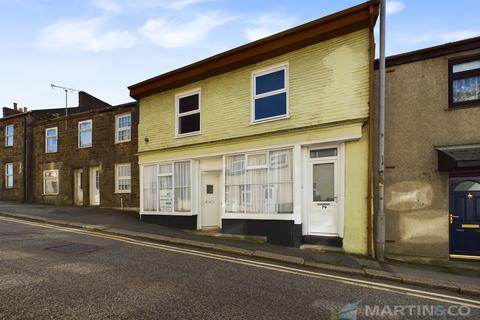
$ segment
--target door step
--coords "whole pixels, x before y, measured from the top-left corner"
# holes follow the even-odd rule
[[[343,248],[339,247],[329,246],[324,245],[306,244],[302,244],[300,247],[301,250],[313,252],[344,252]]]
[[[233,234],[229,234],[221,233],[220,229],[216,228],[212,229],[192,230],[183,230],[186,232],[197,235],[202,236],[206,236],[223,239],[232,240],[244,241],[254,243],[263,243],[267,242],[267,237],[265,236],[240,235]]]

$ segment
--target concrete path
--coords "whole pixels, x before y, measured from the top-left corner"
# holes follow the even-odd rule
[[[0,201],[0,215],[20,219],[43,222],[58,225],[99,231],[107,234],[125,236],[140,239],[146,239],[166,243],[243,256],[256,257],[289,264],[306,266],[314,269],[379,279],[445,290],[472,296],[480,296],[480,263],[447,263],[442,266],[436,266],[390,261],[380,263],[367,257],[351,255],[340,252],[314,252],[288,247],[277,246],[265,243],[258,243],[247,241],[241,241],[201,235],[148,223],[140,222],[137,213],[107,209],[82,207],[61,207],[45,205],[22,204]]]

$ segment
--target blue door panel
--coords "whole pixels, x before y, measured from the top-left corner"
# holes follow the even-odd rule
[[[455,186],[464,181],[480,181],[480,177],[470,178],[455,178],[451,180],[450,187],[450,215],[449,219],[450,229],[450,250],[451,254],[471,256],[480,256],[480,191],[475,190],[469,191],[455,191]]]

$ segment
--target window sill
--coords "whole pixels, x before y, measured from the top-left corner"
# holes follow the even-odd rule
[[[57,151],[55,152],[45,152],[45,154],[55,154],[59,152]]]
[[[253,121],[250,122],[250,125],[255,125],[263,123],[275,121],[280,120],[289,119],[290,117],[290,115],[285,115],[283,116],[279,116],[268,118],[263,119],[259,120]]]
[[[140,214],[143,215],[150,215],[169,216],[190,216],[197,215],[196,213],[188,212],[166,212],[148,211],[140,211]]]
[[[115,191],[115,194],[131,194],[131,191]]]
[[[294,220],[295,218],[295,214],[293,213],[229,213],[227,212],[222,215],[221,214],[221,219],[242,219],[249,220],[247,219],[268,220]]]
[[[200,135],[201,133],[201,131],[197,131],[199,132],[195,132],[183,134],[178,134],[174,137],[175,139],[180,138],[195,136]]]
[[[115,141],[115,144],[119,144],[131,142],[131,140],[127,140],[123,141]]]
[[[13,148],[13,145],[9,146],[5,145],[4,148]]]
[[[60,193],[44,194],[46,193],[42,194],[42,196],[58,196],[59,194]]]
[[[85,149],[92,148],[91,144],[90,146],[86,146],[80,147],[79,145],[78,149]]]
[[[480,108],[480,101],[474,101],[476,102],[466,104],[468,103],[458,105],[448,106],[443,110],[447,111],[454,111],[460,109],[461,109]]]

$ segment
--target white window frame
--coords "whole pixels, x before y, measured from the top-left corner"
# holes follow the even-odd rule
[[[161,215],[189,216],[191,216],[195,210],[195,193],[194,189],[195,183],[195,179],[193,175],[193,163],[191,159],[187,159],[183,160],[178,160],[165,162],[155,163],[150,163],[150,165],[155,165],[157,168],[157,180],[156,199],[157,197],[156,205],[156,209],[151,211],[143,211],[143,200],[142,195],[141,198],[141,205],[140,203],[142,209],[141,214],[150,215],[154,214]],[[190,162],[190,200],[191,202],[190,207],[190,211],[176,211],[175,202],[175,172],[174,165],[179,162]],[[171,186],[172,194],[172,211],[160,211],[159,190],[158,177],[162,176],[172,176],[172,188]],[[171,173],[160,173],[159,167],[165,165],[171,165]],[[142,177],[143,175],[143,167],[145,164],[140,168]],[[141,182],[141,189],[143,186],[143,182]],[[143,188],[140,193],[143,194]]]
[[[244,174],[247,175],[248,170],[267,169],[267,175],[270,175],[270,170],[278,168],[279,167],[272,167],[271,164],[271,153],[282,151],[279,155],[287,154],[291,149],[292,155],[292,162],[289,164],[288,156],[285,165],[292,165],[292,180],[281,182],[284,183],[292,183],[292,188],[295,188],[296,178],[293,157],[294,148],[290,146],[287,146],[280,149],[266,149],[245,151],[244,153],[236,154],[230,154],[224,155],[223,172],[224,196],[223,201],[227,204],[228,195],[225,175],[227,171],[226,164],[226,158],[241,155],[245,156],[245,160]],[[279,220],[288,220],[295,214],[295,210],[293,207],[293,212],[289,213],[270,213],[266,212],[256,213],[249,213],[245,210],[253,204],[248,202],[242,203],[244,206],[243,211],[237,212],[228,212],[224,209],[222,217],[226,218],[243,219],[247,216],[252,219],[256,218],[265,219],[273,218]],[[248,156],[257,156],[261,154],[266,154],[266,164],[262,165],[248,165]],[[264,189],[267,188],[272,189],[272,196],[278,197],[275,193],[278,191],[277,187],[278,183],[270,183],[267,176],[267,181],[264,185]],[[246,184],[246,178],[243,182],[243,189],[240,190],[240,197],[243,197],[244,193],[252,192],[252,190],[246,190],[247,182]],[[295,206],[295,189],[292,190],[292,201]]]
[[[251,83],[252,92],[251,109],[251,124],[263,123],[264,122],[278,120],[282,119],[289,118],[289,90],[288,61],[280,64],[266,68],[258,70],[252,72]],[[255,103],[256,99],[264,98],[282,93],[286,93],[286,113],[283,115],[279,115],[261,119],[255,120]],[[279,71],[284,69],[285,80],[284,78],[285,84],[284,88],[256,95],[256,78],[262,76]]]
[[[268,159],[269,163],[268,164],[270,169],[276,169],[285,167],[289,165],[288,160],[289,162],[288,156],[288,152],[286,151],[281,151],[276,155],[272,153],[269,154]]]
[[[131,163],[123,163],[119,164],[115,164],[115,193],[131,193],[132,181],[132,176],[131,172],[132,166],[131,168]],[[120,167],[127,167],[127,165],[130,169],[130,176],[128,177],[122,177],[122,179],[126,179],[129,178],[130,180],[130,189],[128,190],[121,190],[118,188],[119,184],[119,177],[118,172]]]
[[[43,194],[46,195],[58,195],[60,190],[59,180],[60,180],[59,174],[59,170],[57,169],[53,170],[44,170],[43,173]],[[56,193],[46,193],[46,183],[45,174],[48,172],[56,172],[57,174],[57,184],[58,192]]]
[[[10,124],[5,126],[5,146],[8,147],[12,147],[14,144],[14,140],[15,126],[14,124]],[[8,133],[8,128],[12,127],[12,133],[10,136]],[[12,137],[12,143],[10,144],[8,144],[8,138],[11,137]]]
[[[58,151],[58,127],[52,127],[50,128],[46,128],[45,131],[45,153],[57,153]],[[56,151],[52,152],[53,151],[48,151],[48,138],[51,138],[54,137],[57,139]],[[55,131],[55,135],[53,136],[48,136],[48,131],[54,129]]]
[[[78,124],[78,148],[89,148],[93,146],[93,123],[92,119],[88,119],[90,120],[79,121]],[[91,133],[91,145],[81,146],[81,132],[87,132],[85,131],[90,131]],[[90,123],[90,129],[81,131],[81,124],[83,124],[84,123]]]
[[[232,162],[232,166],[235,169],[230,172],[235,175],[242,174],[246,167],[246,157],[242,158],[244,159],[237,160],[233,160]]]
[[[4,171],[5,169],[5,188],[10,189],[14,187],[14,167],[13,163],[6,163],[5,166]],[[7,179],[11,176],[12,178],[12,183],[10,186],[8,183],[9,179]],[[11,174],[8,173],[8,168],[11,167]]]
[[[124,114],[119,114],[115,116],[115,143],[122,143],[129,142],[131,141],[132,129],[132,114],[130,113],[122,113]],[[128,117],[126,116],[130,117],[130,125],[129,127],[121,128],[119,126],[119,122],[121,118]],[[118,139],[120,130],[121,131],[130,131],[130,138],[127,140],[120,140]]]
[[[201,118],[202,120],[201,111],[201,90],[202,89],[198,88],[193,90],[185,92],[180,93],[175,95],[175,137],[179,138],[180,137],[185,137],[190,136],[197,135],[201,134]],[[200,117],[199,130],[194,132],[182,133],[179,132],[180,127],[179,123],[180,117],[191,115],[199,113]],[[180,99],[186,97],[190,96],[198,94],[198,109],[186,112],[180,113],[179,110],[180,105],[179,103]]]

